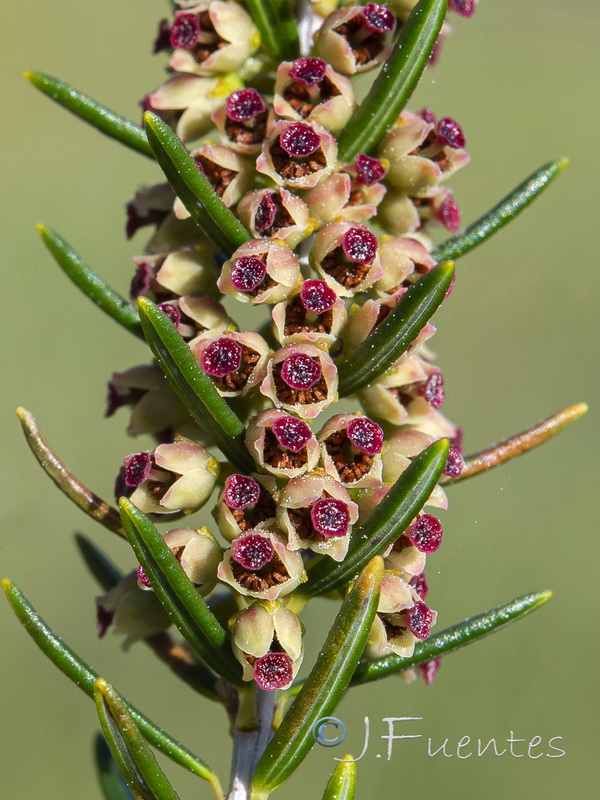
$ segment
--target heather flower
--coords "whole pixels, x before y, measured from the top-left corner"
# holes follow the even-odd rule
[[[339,171],[322,180],[315,188],[311,189],[304,194],[304,198],[309,207],[310,214],[322,222],[352,221],[358,223],[367,221],[377,214],[377,208],[387,191],[386,187],[381,183],[368,185],[361,183],[347,171]],[[346,165],[343,170],[349,169]]]
[[[281,120],[276,123],[270,136],[263,144],[262,152],[256,162],[257,171],[269,177],[278,185],[298,189],[307,189],[313,187],[336,167],[337,145],[335,138],[321,126],[316,123],[302,122],[290,122]]]
[[[321,444],[321,460],[326,473],[349,488],[377,487],[381,482],[382,466],[381,453],[384,442],[383,430],[378,424],[358,413],[337,415],[326,422],[319,434],[318,439]]]
[[[315,473],[291,479],[279,493],[277,499],[277,520],[279,527],[287,536],[287,546],[290,550],[309,549],[316,553],[329,556],[336,561],[342,561],[347,553],[352,526],[358,519],[358,506],[352,500],[346,488],[340,483],[324,475]]]
[[[217,586],[217,568],[222,556],[222,551],[214,537],[206,527],[201,527],[196,530],[188,529],[176,529],[168,531],[163,537],[164,541],[172,551],[179,562],[186,575],[194,585],[200,595],[206,596]]]
[[[308,206],[304,201],[294,194],[282,187],[255,190],[244,195],[237,205],[236,211],[240,219],[254,236],[278,239],[283,240],[289,248],[293,248],[297,245],[309,234],[311,225]]]
[[[342,74],[350,75],[368,70],[385,60],[391,51],[393,37],[396,26],[396,20],[392,12],[384,6],[370,2],[365,5],[338,9],[328,16],[316,36],[316,52]]]
[[[230,259],[224,263],[217,285],[221,291],[243,302],[249,302],[253,304],[268,303],[273,304],[284,300],[298,288],[301,282],[301,277],[298,257],[285,245],[261,239],[247,241],[233,253]]]
[[[243,679],[248,681],[254,679],[261,688],[268,691],[288,688],[301,666],[304,650],[301,623],[293,612],[276,602],[261,603],[257,602],[237,613],[231,622],[233,651],[243,668]]]
[[[319,459],[320,449],[316,438],[306,422],[279,409],[271,408],[263,411],[250,420],[246,435],[246,445],[259,469],[263,469],[280,478],[293,478],[315,468]]]
[[[217,573],[218,578],[231,586],[242,595],[264,600],[275,600],[290,593],[305,579],[302,557],[299,553],[290,551],[275,533],[261,529],[252,530],[248,529],[232,541],[230,549],[225,552],[223,560],[219,565]]]
[[[275,479],[271,476],[258,474],[250,476],[233,473],[226,478],[223,488],[219,495],[216,507],[212,512],[222,534],[229,542],[248,529],[271,528],[275,522],[276,512],[276,507],[273,495],[277,488]]]
[[[380,242],[380,258],[383,271],[383,275],[375,284],[375,290],[380,296],[393,295],[403,287],[412,284],[434,267],[436,263],[425,246],[414,238],[381,237]]]
[[[159,254],[134,257],[136,268],[130,287],[130,296],[133,301],[140,296],[148,296],[157,302],[185,295],[195,295],[202,296],[213,291],[214,283],[214,270],[210,264],[214,254],[213,250],[205,247],[178,249]]]
[[[265,372],[265,363],[270,351],[264,339],[257,333],[231,331],[217,338],[201,337],[194,342],[192,350],[201,367],[213,380],[217,389],[222,396],[229,397],[246,394],[263,379]]]
[[[393,484],[410,464],[412,459],[429,446],[436,439],[420,430],[407,428],[403,428],[387,439],[382,455],[383,467],[382,479],[387,484]],[[426,504],[442,508],[447,508],[447,498],[443,489],[437,484]],[[451,426],[451,435],[446,434],[450,439],[455,435],[456,427]]]
[[[235,204],[249,188],[252,177],[252,167],[241,155],[230,148],[221,145],[207,144],[189,154],[195,160],[199,168],[211,184],[214,190],[227,207]],[[174,201],[173,208],[176,217],[180,220],[188,219],[190,214],[178,196]]]
[[[278,407],[296,414],[305,419],[312,419],[333,402],[336,398],[338,380],[337,369],[329,355],[319,348],[311,344],[301,343],[286,345],[274,354],[267,364],[267,374],[260,388],[261,393],[270,399]]]
[[[275,334],[279,342],[283,345],[299,342],[305,342],[330,346],[335,343],[346,323],[347,314],[344,302],[323,280],[305,280],[300,293],[294,297],[275,306],[272,312]]]
[[[327,224],[317,232],[310,255],[312,265],[322,278],[342,297],[349,297],[372,286],[383,275],[378,251],[379,245],[377,237],[366,227],[355,225],[349,222]]]
[[[258,153],[261,148],[263,140],[268,136],[274,124],[273,114],[258,91],[251,88],[238,88],[228,96],[225,104],[220,106],[212,115],[212,119],[225,145],[242,154],[251,155]]]

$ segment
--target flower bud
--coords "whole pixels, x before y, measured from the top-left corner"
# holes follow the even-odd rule
[[[357,183],[348,172],[341,171],[327,177],[314,188],[305,193],[304,198],[308,204],[311,215],[323,222],[350,221],[359,223],[367,221],[376,215],[378,206],[386,192],[386,187],[379,183],[369,186]]]
[[[224,264],[217,285],[221,291],[243,302],[249,302],[253,304],[268,303],[277,303],[285,299],[297,289],[302,282],[298,258],[287,246],[263,239],[253,239],[241,245]]]
[[[210,259],[214,257],[214,250],[204,247],[173,250],[167,253],[134,257],[136,269],[130,288],[130,299],[135,300],[141,296],[146,296],[157,302],[161,302],[185,295],[203,295],[214,292],[214,270],[209,266]]]
[[[213,511],[213,515],[223,536],[229,541],[234,539],[247,529],[256,529],[272,527],[276,514],[276,506],[272,496],[276,490],[276,482],[273,477],[264,475],[246,476],[235,473],[227,477],[219,497],[217,505]]]
[[[246,445],[259,469],[263,469],[278,477],[293,478],[315,467],[319,457],[319,444],[307,423],[278,409],[271,408],[261,412],[251,420],[246,433]]]
[[[380,485],[382,468],[381,453],[384,441],[383,431],[378,424],[358,413],[337,415],[326,422],[318,436],[322,451],[322,462],[326,473],[349,488],[374,487]]]
[[[368,228],[345,222],[327,224],[318,231],[310,254],[312,266],[331,287],[342,297],[348,297],[369,287],[383,275],[378,251],[379,243],[377,238]]]
[[[198,338],[192,346],[192,351],[204,371],[211,377],[220,395],[227,397],[244,395],[262,380],[265,374],[265,363],[270,352],[268,346],[262,337],[254,332],[241,332],[231,331],[217,338]]]
[[[274,238],[283,240],[289,248],[294,248],[308,235],[310,228],[309,211],[305,202],[284,188],[269,188],[256,190],[248,193],[239,201],[236,212],[243,224],[257,237]]]
[[[351,530],[358,517],[358,507],[351,499],[347,490],[337,481],[323,475],[314,474],[293,478],[279,493],[277,507],[277,521],[280,529],[286,533],[288,538],[287,547],[291,550],[307,548],[317,553],[327,555],[336,561],[342,561],[347,552]]]
[[[374,286],[378,295],[383,296],[396,293],[402,288],[411,285],[434,267],[436,263],[422,243],[412,238],[383,237],[380,241],[380,256],[383,275]]]
[[[268,140],[263,143],[262,152],[256,163],[257,171],[273,179],[277,185],[301,189],[314,187],[320,180],[333,171],[337,162],[337,143],[333,136],[317,123],[299,122],[290,122],[281,119],[276,124]]]
[[[305,577],[302,558],[299,553],[289,551],[277,535],[266,530],[247,530],[233,541],[218,568],[218,578],[231,586],[243,595],[265,600],[275,600],[293,591]]]
[[[410,464],[412,459],[424,450],[438,438],[427,434],[422,431],[413,429],[404,429],[399,431],[387,440],[382,456],[383,464],[383,479],[386,484],[395,483],[399,477],[407,468]],[[436,485],[426,504],[439,508],[446,509],[448,504],[446,495],[442,487]],[[453,433],[456,429],[452,425]]]
[[[392,12],[384,6],[370,2],[365,5],[338,9],[329,15],[316,35],[316,52],[330,63],[335,69],[344,74],[349,75],[368,70],[385,60],[391,52],[393,37],[396,26],[396,20]]]
[[[329,355],[319,348],[310,344],[293,344],[285,346],[275,353],[267,365],[267,374],[260,388],[261,393],[272,400],[277,407],[292,412],[305,419],[310,419],[315,417],[336,399],[338,382],[337,369]]]

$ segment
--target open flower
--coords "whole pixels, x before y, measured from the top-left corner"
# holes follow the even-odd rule
[[[322,463],[327,474],[338,480],[345,486],[350,488],[377,487],[381,481],[382,466],[381,453],[384,442],[383,430],[378,424],[358,413],[337,415],[326,422],[318,436],[322,449]]]
[[[230,148],[221,145],[207,144],[202,147],[191,152],[190,156],[195,160],[199,170],[203,173],[225,205],[230,206],[235,204],[249,188],[252,175],[252,166],[241,155]],[[173,209],[177,218],[181,220],[189,219],[190,214],[179,197],[174,200]]]
[[[320,448],[315,436],[306,422],[279,409],[271,408],[263,411],[250,420],[246,435],[246,445],[259,469],[263,469],[280,478],[293,478],[315,467],[318,461]]]
[[[273,477],[265,475],[246,476],[237,473],[233,473],[227,477],[215,508],[213,514],[223,536],[230,541],[234,539],[247,529],[271,528],[276,516],[276,506],[272,496],[276,490],[276,482]]]
[[[313,187],[336,167],[337,145],[335,138],[317,123],[301,122],[290,122],[281,120],[276,123],[270,137],[263,144],[262,152],[256,163],[257,171],[268,176],[279,185],[299,189],[305,189]]]
[[[310,231],[309,209],[304,201],[284,188],[275,188],[259,189],[248,193],[239,201],[236,211],[243,224],[257,237],[274,238],[283,240],[289,248],[293,248],[305,238]]]
[[[196,340],[192,346],[192,350],[201,367],[213,380],[217,389],[222,396],[229,397],[246,394],[263,379],[265,372],[265,363],[270,351],[264,339],[257,333],[231,331],[217,338],[202,337]]]
[[[266,530],[255,529],[246,531],[232,541],[231,547],[224,555],[223,561],[219,565],[217,574],[219,579],[232,586],[241,594],[263,600],[275,600],[290,593],[305,579],[302,557],[298,553],[288,550],[276,534]]]
[[[269,134],[274,122],[271,112],[259,92],[251,88],[238,88],[227,97],[225,103],[218,108],[212,115],[212,119],[224,143],[232,149],[243,154],[252,155],[259,152],[263,141]]]
[[[386,6],[370,2],[363,6],[352,6],[339,9],[328,16],[316,36],[316,52],[343,74],[350,75],[371,69],[386,59],[391,51],[393,37],[396,26],[396,19],[393,14]]]
[[[329,223],[319,230],[310,253],[311,265],[336,293],[343,297],[349,297],[370,287],[383,275],[378,251],[379,247],[378,239],[368,228],[348,222]]]
[[[246,242],[238,248],[224,264],[217,285],[221,291],[243,302],[249,302],[253,304],[270,303],[277,303],[285,299],[299,287],[301,279],[298,257],[285,245],[262,239],[255,239]]]
[[[176,529],[168,531],[163,537],[164,542],[171,549],[185,573],[201,596],[206,596],[217,586],[217,568],[222,556],[221,549],[211,532],[205,526],[196,530],[188,529]]]
[[[293,298],[275,306],[272,313],[275,334],[279,342],[283,345],[299,342],[320,343],[329,346],[333,345],[345,325],[347,317],[344,301],[323,281],[315,280],[308,280],[303,283],[300,293]]]

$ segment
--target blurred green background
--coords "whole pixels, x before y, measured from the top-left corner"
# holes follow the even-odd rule
[[[439,797],[445,800],[597,797],[598,778],[598,528],[596,520],[598,407],[597,148],[593,141],[599,130],[597,30],[600,17],[596,0],[482,1],[472,21],[456,20],[439,68],[426,73],[411,107],[428,104],[440,115],[452,115],[463,125],[473,162],[451,182],[467,223],[489,208],[525,176],[551,158],[568,155],[572,165],[540,200],[509,228],[459,262],[456,292],[435,320],[440,331],[435,340],[447,386],[447,414],[465,427],[467,451],[478,449],[581,399],[590,402],[591,412],[573,428],[527,457],[451,490],[444,546],[429,562],[430,597],[443,627],[531,590],[553,589],[553,602],[507,631],[448,658],[431,688],[392,679],[353,691],[336,712],[350,731],[341,751],[361,751],[365,715],[371,721],[372,745],[359,766],[359,797]],[[124,656],[115,637],[96,640],[93,597],[98,592],[72,547],[72,531],[83,530],[105,547],[125,570],[134,565],[125,545],[88,520],[51,486],[28,452],[13,411],[18,404],[30,409],[63,459],[89,486],[109,498],[120,458],[138,446],[124,437],[125,414],[103,422],[105,383],[110,373],[146,360],[144,347],[97,312],[55,268],[33,230],[39,221],[57,229],[122,293],[128,289],[132,255],[142,250],[144,235],[127,244],[123,236],[124,204],[136,188],[159,177],[151,162],[103,138],[35,92],[20,76],[24,69],[39,69],[61,77],[133,119],[138,117],[137,100],[162,80],[163,59],[148,55],[157,21],[168,10],[164,0],[34,2],[9,5],[2,30],[3,118],[4,325],[2,413],[3,479],[1,572],[19,584],[46,619],[81,655],[135,703],[214,766],[226,783],[229,745],[224,715],[205,700],[192,698],[140,644]],[[93,704],[44,659],[2,603],[0,794],[18,800],[35,796],[100,799],[91,759],[91,737],[97,726]],[[426,739],[453,752],[462,736],[504,742],[511,732],[518,739],[542,738],[541,758],[428,756]],[[316,747],[280,796],[290,800],[320,797],[338,751]],[[391,762],[385,761],[382,717],[422,717],[396,733],[423,733],[424,739],[397,742]],[[308,612],[308,664],[316,652],[334,607],[322,603]],[[168,772],[183,797],[211,797],[209,787],[168,764]],[[551,737],[562,737],[563,758],[547,758]]]

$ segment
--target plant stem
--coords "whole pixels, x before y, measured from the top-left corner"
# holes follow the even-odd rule
[[[229,791],[225,800],[250,800],[252,779],[257,764],[273,734],[273,723],[278,692],[267,692],[253,685],[239,691],[239,707],[234,727],[232,765]]]

